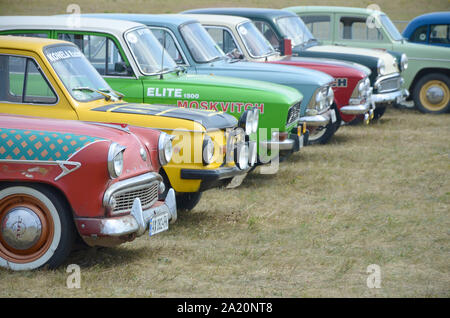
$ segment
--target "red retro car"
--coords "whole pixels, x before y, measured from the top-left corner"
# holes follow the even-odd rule
[[[151,235],[167,230],[169,221],[174,222],[177,216],[174,190],[170,189],[164,201],[159,200],[159,194],[165,191],[161,176],[157,172],[162,164],[171,160],[172,147],[169,136],[159,131],[123,125],[87,123],[83,122],[15,116],[1,114],[0,119],[0,267],[21,270],[34,269],[45,265],[51,268],[57,267],[67,258],[77,235],[89,246],[111,246],[132,240],[149,230]]]

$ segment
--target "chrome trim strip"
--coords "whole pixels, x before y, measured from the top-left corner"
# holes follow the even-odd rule
[[[446,62],[450,62],[450,59],[439,59],[429,58],[425,58],[409,57],[408,55],[408,59],[409,61],[412,60],[427,61],[431,61]]]
[[[83,165],[79,162],[71,161],[60,161],[30,160],[26,160],[4,159],[0,159],[0,163],[4,162],[7,163],[28,164],[32,165],[30,164],[54,165],[58,165],[62,170],[61,174],[57,176],[54,180],[55,181],[56,181],[80,168]],[[70,165],[75,166],[75,168],[69,169],[63,165]]]

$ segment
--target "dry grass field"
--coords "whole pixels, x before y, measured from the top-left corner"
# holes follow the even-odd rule
[[[81,265],[81,289],[67,289],[66,265],[55,271],[12,272],[0,269],[0,297],[283,297],[450,297],[450,217],[450,115],[434,116],[421,114],[413,110],[389,109],[379,123],[368,126],[343,126],[329,145],[307,147],[280,166],[280,172],[275,175],[250,174],[240,188],[228,190],[212,190],[205,193],[200,203],[193,211],[179,214],[179,219],[168,231],[150,239],[146,236],[116,248],[82,250],[73,253],[67,262]],[[367,288],[367,268],[372,263],[381,267],[381,289]]]
[[[239,188],[229,190],[219,189],[205,192],[200,203],[193,211],[179,214],[179,219],[168,231],[151,238],[145,236],[116,248],[80,250],[72,253],[65,266],[53,271],[43,269],[29,272],[16,272],[0,269],[0,297],[450,297],[450,115],[430,116],[411,110],[390,108],[379,122],[369,126],[343,126],[328,145],[307,147],[281,164],[279,173],[275,175],[250,174]],[[197,0],[185,2],[162,0],[139,1],[33,0],[0,0],[0,15],[49,14],[64,13],[68,3],[79,3],[83,12],[178,12],[189,8],[215,6],[234,6],[283,7],[312,1],[264,0],[232,1]],[[364,6],[376,2],[392,19],[408,20],[421,13],[449,9],[449,1],[395,1],[315,0],[314,4]],[[81,289],[68,289],[66,266],[77,263],[81,268]],[[381,268],[381,289],[367,288],[367,267],[373,263]]]

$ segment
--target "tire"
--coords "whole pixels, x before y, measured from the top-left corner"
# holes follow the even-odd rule
[[[313,132],[309,134],[308,145],[319,144],[326,144],[331,138],[334,134],[336,130],[336,123],[338,122],[337,120],[334,124],[330,122],[327,126],[317,129]]]
[[[177,209],[183,211],[189,211],[191,210],[197,205],[201,198],[202,194],[202,192],[195,192],[193,193],[179,193],[176,195]]]
[[[375,120],[373,121],[380,119],[384,114],[386,110],[387,106],[386,104],[381,104],[377,105],[374,111],[374,116],[372,120]]]
[[[58,267],[64,262],[70,253],[75,240],[76,234],[72,217],[66,202],[56,193],[43,185],[31,185],[27,186],[12,186],[0,189],[0,267],[8,268],[14,270],[31,270],[46,266],[51,269]]]
[[[416,108],[423,113],[436,114],[440,114],[448,112],[450,108],[450,80],[448,76],[438,73],[432,73],[424,76],[415,84],[413,91],[413,98]]]

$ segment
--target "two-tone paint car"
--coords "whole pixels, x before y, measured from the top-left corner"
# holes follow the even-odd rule
[[[344,46],[350,46],[366,48],[374,48],[382,50],[395,51],[408,55],[408,67],[402,74],[404,81],[404,85],[409,91],[416,107],[422,112],[438,114],[448,112],[450,108],[450,52],[448,48],[433,46],[427,46],[409,42],[405,40],[396,27],[386,14],[380,11],[363,8],[339,7],[297,7],[287,8],[300,16],[317,35],[319,21],[328,21],[320,27],[327,31],[319,39],[324,42]]]
[[[364,66],[354,63],[343,61],[314,58],[293,57],[289,55],[281,55],[281,52],[276,51],[269,42],[249,19],[235,16],[213,15],[189,15],[196,18],[206,29],[224,52],[238,58],[256,62],[261,62],[301,67],[318,70],[328,74],[334,78],[333,88],[334,94],[334,101],[333,106],[337,111],[337,117],[336,128],[339,128],[341,121],[350,122],[354,120],[357,115],[363,115],[367,124],[373,115],[374,104],[371,97],[372,91],[369,78],[370,70]],[[316,134],[316,141],[327,137],[325,130],[319,130]]]
[[[183,15],[166,14],[162,15],[138,14],[86,14],[89,16],[128,20],[147,25],[176,62],[191,74],[210,74],[265,81],[293,87],[303,94],[303,100],[300,110],[300,122],[306,124],[310,133],[309,142],[327,142],[334,134],[338,121],[333,110],[327,105],[320,104],[327,96],[327,92],[332,93],[331,88],[332,79],[321,72],[282,66],[251,63],[229,58],[224,53],[211,38],[199,22],[194,18]],[[272,109],[260,115],[260,128],[269,129],[278,127],[274,122]],[[285,151],[291,151],[295,144],[295,140],[288,138],[279,145]],[[321,100],[317,97],[322,91],[326,92]]]
[[[450,11],[445,12],[434,12],[425,14],[418,16],[411,20],[402,32],[403,37],[410,42],[429,45],[441,46],[450,48]]]
[[[161,163],[165,164],[159,172],[163,176],[167,189],[172,188],[176,191],[177,206],[182,209],[190,209],[199,201],[202,191],[229,183],[233,177],[245,174],[249,169],[249,156],[256,156],[255,151],[249,155],[250,148],[243,128],[237,127],[238,122],[233,116],[224,113],[178,108],[169,106],[131,103],[122,102],[120,97],[105,81],[90,63],[76,45],[70,42],[30,37],[0,36],[0,64],[2,89],[0,96],[0,113],[41,116],[42,117],[113,123],[125,123],[136,126],[153,128],[166,132],[159,142]],[[248,124],[257,126],[256,121],[250,120]]]
[[[164,200],[157,198],[166,189],[162,178],[158,173],[161,166],[159,143],[164,140],[166,134],[155,130],[120,125],[87,123],[76,121],[0,114],[0,267],[16,270],[28,270],[46,266],[54,268],[62,264],[69,254],[78,236],[89,246],[112,246],[131,241],[149,231],[151,236],[168,229],[169,221],[174,222],[177,218],[175,192],[171,188]],[[4,96],[11,93],[2,84],[0,104],[4,102]],[[25,95],[27,99],[35,98],[41,102],[50,96]],[[0,75],[4,75],[5,68],[0,68]],[[0,55],[0,60],[6,59],[5,55]],[[21,58],[14,55],[13,59]]]
[[[407,90],[402,88],[403,80],[401,74],[407,65],[407,57],[393,52],[389,53],[377,50],[328,45],[321,45],[313,36],[300,18],[293,12],[283,10],[256,8],[213,8],[209,9],[198,9],[185,11],[185,13],[220,14],[239,16],[251,19],[258,28],[275,48],[283,51],[286,43],[286,38],[291,40],[292,56],[320,58],[328,58],[353,62],[366,66],[371,70],[370,81],[373,88],[373,100],[376,105],[375,118],[381,117],[389,104],[402,102],[409,94]],[[391,54],[396,54],[397,59]]]
[[[186,74],[163,48],[153,34],[145,25],[129,21],[79,17],[79,25],[73,27],[66,22],[69,17],[51,16],[49,17],[0,17],[0,34],[36,35],[71,41],[77,45],[112,88],[122,93],[126,101],[133,102],[158,103],[192,109],[217,111],[235,116],[244,127],[246,120],[258,120],[258,113],[262,119],[270,115],[270,124],[256,131],[249,131],[250,146],[258,152],[259,163],[266,163],[279,156],[279,149],[283,147],[286,138],[293,141],[293,151],[300,150],[303,131],[298,122],[303,96],[299,91],[293,88],[266,82],[211,75]],[[258,147],[256,137],[260,145],[271,145],[270,149]],[[209,178],[202,173],[200,177]]]

